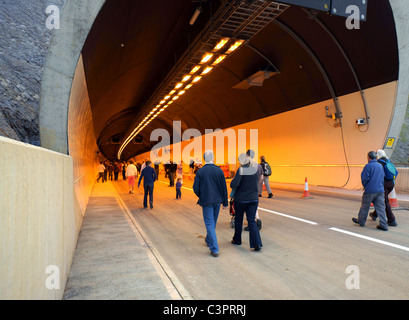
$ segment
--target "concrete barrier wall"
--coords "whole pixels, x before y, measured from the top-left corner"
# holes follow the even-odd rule
[[[398,176],[395,182],[395,185],[396,191],[400,191],[409,192],[409,167],[405,166],[406,167],[401,166],[397,166],[398,174]]]
[[[71,264],[83,216],[79,208],[74,202],[73,179],[73,162],[71,157],[51,151],[5,138],[0,137],[0,286],[0,299],[61,299]]]

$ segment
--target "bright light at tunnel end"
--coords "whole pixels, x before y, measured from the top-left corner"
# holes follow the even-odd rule
[[[250,150],[254,151],[251,158],[258,159],[258,129],[234,129],[230,128],[225,130],[217,129],[205,129],[204,135],[200,130],[194,128],[190,128],[182,132],[181,127],[181,121],[173,121],[172,133],[162,127],[151,131],[150,142],[159,142],[153,146],[150,152],[150,158],[152,162],[165,163],[168,161],[190,163],[192,159],[197,162],[201,162],[204,152],[208,150],[212,150],[214,154],[214,164],[237,164],[238,155],[246,152]],[[243,175],[254,174],[254,170],[257,170],[257,166],[250,166],[244,170]]]

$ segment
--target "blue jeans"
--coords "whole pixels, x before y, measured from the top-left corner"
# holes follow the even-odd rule
[[[147,207],[147,197],[149,193],[149,202],[152,207],[153,203],[153,193],[154,183],[147,183],[149,184],[144,184],[144,198],[143,203],[144,207]]]
[[[219,253],[219,247],[217,242],[216,231],[215,231],[220,209],[221,203],[216,203],[218,204],[213,204],[205,206],[202,207],[203,215],[204,222],[206,227],[207,233],[205,240],[211,251],[215,253]]]
[[[258,227],[255,218],[258,206],[258,200],[254,201],[248,202],[234,202],[235,206],[235,233],[233,237],[233,241],[237,244],[241,244],[242,242],[241,235],[242,237],[242,229],[244,214],[246,211],[247,222],[248,220],[249,234],[250,248],[254,248],[257,246],[262,248],[262,243]]]

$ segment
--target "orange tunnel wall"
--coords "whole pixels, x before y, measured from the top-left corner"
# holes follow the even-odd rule
[[[265,156],[273,171],[270,181],[274,182],[302,184],[307,176],[310,185],[317,185],[355,189],[361,189],[360,174],[367,161],[366,155],[368,151],[382,148],[385,142],[390,122],[393,115],[397,86],[397,82],[393,82],[365,90],[368,115],[370,119],[369,126],[357,126],[356,119],[365,117],[363,102],[360,92],[352,93],[338,98],[342,114],[342,127],[334,127],[335,121],[326,117],[325,107],[329,106],[329,112],[334,114],[335,108],[332,100],[325,101],[291,111],[250,122],[224,130],[233,129],[238,139],[238,129],[246,129],[247,145],[236,143],[235,158],[250,146],[250,130],[258,129],[258,144],[251,146],[256,151],[257,161],[261,155]],[[224,146],[213,146],[217,164],[230,163],[230,169],[235,170],[236,166],[227,150],[227,137]],[[192,140],[169,146],[171,160],[181,161],[179,157],[173,156],[174,150],[193,149]],[[196,147],[201,153],[207,149],[205,136],[202,136],[201,147],[197,141]],[[135,161],[140,162],[146,158],[152,158],[150,152],[134,157]],[[163,162],[170,158],[159,151]],[[184,171],[188,173],[186,157]],[[198,151],[194,157],[192,150],[191,156],[196,160]],[[224,157],[220,157],[220,153],[224,153]]]

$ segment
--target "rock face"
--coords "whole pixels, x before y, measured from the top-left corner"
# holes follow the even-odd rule
[[[46,27],[46,21],[49,15],[45,13],[48,5],[57,5],[61,10],[66,0],[0,0],[0,121],[0,135],[16,140],[40,146],[39,127],[39,106],[42,70],[49,45],[53,32]]]
[[[404,121],[399,138],[399,139],[396,145],[391,158],[391,161],[397,164],[402,164],[406,165],[409,164],[409,103],[408,101],[408,106],[406,110],[405,120]]]

